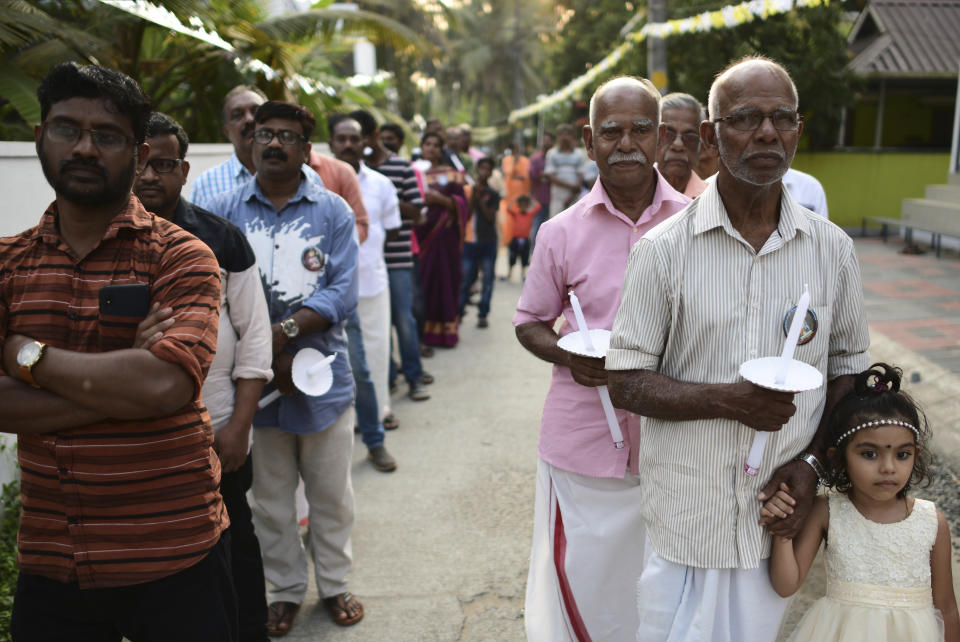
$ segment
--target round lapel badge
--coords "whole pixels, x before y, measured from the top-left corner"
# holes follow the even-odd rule
[[[308,247],[302,252],[301,259],[303,265],[307,270],[315,272],[322,270],[325,264],[325,257],[319,249],[315,247]]]
[[[802,345],[811,341],[815,335],[818,329],[818,318],[812,308],[808,308],[804,320],[798,340],[798,345]],[[792,324],[793,318],[798,307],[793,305],[787,313],[783,321],[783,330],[786,337],[789,333],[789,329]]]

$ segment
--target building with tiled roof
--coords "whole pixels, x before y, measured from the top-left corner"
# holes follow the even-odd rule
[[[852,29],[848,39],[851,58],[847,68],[860,78],[862,84],[855,105],[847,111],[841,142],[850,147],[946,149],[950,147],[960,70],[960,0],[872,0],[867,2]]]

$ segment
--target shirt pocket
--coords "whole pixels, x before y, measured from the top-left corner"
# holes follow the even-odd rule
[[[809,306],[794,355],[794,359],[808,364],[816,368],[825,374],[829,349],[829,340],[832,308],[826,304]],[[785,340],[792,319],[792,315],[785,315],[782,321],[781,335]],[[785,299],[784,310],[792,310],[796,303]]]

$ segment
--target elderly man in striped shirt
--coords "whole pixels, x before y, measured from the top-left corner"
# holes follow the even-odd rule
[[[648,80],[620,77],[601,86],[590,101],[590,125],[582,130],[587,151],[599,167],[599,178],[588,195],[541,226],[535,251],[513,322],[520,342],[534,355],[554,365],[551,385],[544,406],[539,445],[533,547],[527,587],[525,617],[528,640],[554,642],[595,640],[633,642],[638,625],[634,597],[636,582],[643,566],[643,522],[639,509],[644,491],[637,477],[636,460],[641,418],[629,412],[616,413],[627,446],[618,449],[612,439],[596,387],[607,383],[602,359],[575,356],[557,346],[559,338],[576,330],[568,292],[575,289],[589,328],[610,328],[618,307],[623,276],[630,248],[651,228],[681,210],[690,200],[672,188],[653,166],[656,151],[660,93]],[[558,316],[564,319],[557,333],[553,329]]]
[[[792,538],[808,513],[825,453],[821,419],[852,385],[852,375],[868,367],[868,339],[858,263],[851,240],[841,229],[799,205],[781,185],[802,131],[796,88],[783,66],[756,56],[735,63],[718,76],[709,93],[710,120],[700,124],[703,144],[718,149],[721,162],[717,179],[681,213],[648,233],[632,250],[606,362],[614,405],[647,417],[639,454],[644,512],[651,554],[638,584],[639,640],[773,642],[789,601],[778,596],[770,585],[766,561],[770,554],[771,533]],[[817,368],[830,381],[826,387],[796,395],[761,388],[740,378],[737,367],[747,360],[780,353],[795,304],[807,286],[813,300],[795,357]],[[782,481],[799,500],[792,516],[760,524],[759,506]],[[745,474],[745,459],[757,430],[771,433],[757,476]]]

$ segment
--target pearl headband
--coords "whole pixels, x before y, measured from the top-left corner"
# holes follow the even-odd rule
[[[836,446],[838,446],[847,438],[863,428],[868,428],[877,427],[885,425],[898,425],[907,428],[913,432],[918,440],[919,438],[919,431],[915,426],[907,422],[899,420],[890,419],[888,420],[876,420],[860,424],[842,434],[836,441]]]

